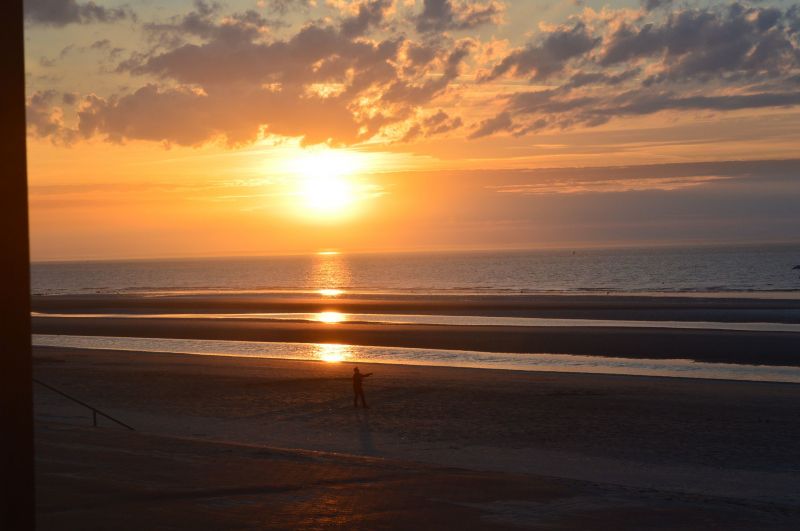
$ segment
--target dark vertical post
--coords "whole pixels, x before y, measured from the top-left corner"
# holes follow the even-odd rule
[[[0,528],[13,530],[34,528],[34,508],[31,332],[30,323],[30,286],[26,164],[25,81],[23,46],[23,0],[9,0],[3,3],[3,14],[0,18],[0,70],[2,77],[0,84],[0,214],[0,259],[3,274],[0,278],[0,417],[3,447],[0,459],[3,468],[0,474],[5,492],[2,497]]]

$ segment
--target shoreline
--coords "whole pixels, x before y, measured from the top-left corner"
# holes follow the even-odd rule
[[[471,296],[526,297],[615,297],[735,299],[758,300],[800,300],[800,289],[750,290],[684,290],[680,289],[659,291],[643,290],[606,290],[598,289],[544,290],[499,288],[476,289],[472,288],[358,288],[342,286],[332,289],[341,295],[358,297],[367,296]],[[331,288],[312,287],[282,288],[278,287],[249,289],[241,288],[158,288],[146,289],[142,288],[98,289],[93,291],[89,288],[77,291],[38,291],[34,288],[31,296],[45,298],[56,297],[117,296],[146,297],[219,296],[317,296]]]
[[[591,370],[581,370],[581,366],[575,367],[576,360],[570,359],[571,366],[543,363],[536,354],[539,365],[523,366],[499,363],[486,364],[464,362],[444,363],[439,360],[433,362],[423,359],[386,359],[363,357],[344,357],[333,360],[322,357],[303,356],[257,355],[245,353],[217,352],[203,352],[187,350],[169,350],[169,346],[158,347],[129,345],[123,347],[105,346],[86,346],[84,342],[73,344],[56,342],[52,344],[34,342],[33,348],[40,351],[67,352],[93,351],[111,355],[115,353],[140,353],[160,355],[193,356],[203,356],[240,359],[260,359],[268,361],[291,361],[327,364],[393,366],[412,368],[466,369],[481,371],[500,371],[541,374],[579,374],[638,378],[671,379],[694,381],[719,381],[795,385],[800,385],[800,378],[790,381],[791,376],[777,376],[773,373],[765,375],[761,369],[773,369],[779,372],[797,368],[782,366],[758,366],[727,364],[707,364],[699,369],[713,372],[700,372],[706,376],[699,376],[697,372],[689,372],[679,367],[650,367],[637,372],[635,367],[628,370],[624,367],[625,358],[598,357],[567,355],[542,355],[549,359],[560,356],[577,359],[591,364]],[[742,377],[740,372],[726,377],[724,371],[733,368],[757,369],[749,378]],[[598,360],[609,362],[614,369],[604,370],[598,367]],[[265,349],[288,344],[264,343]],[[129,338],[153,342],[152,338]],[[667,362],[678,362],[683,360],[663,360]],[[661,361],[644,359],[649,363]],[[165,341],[181,341],[169,339]],[[371,349],[381,347],[365,347]],[[505,357],[510,354],[500,354]]]
[[[541,353],[615,357],[639,359],[689,359],[694,361],[756,365],[800,366],[800,334],[789,332],[745,332],[721,330],[593,327],[460,326],[383,324],[268,322],[244,319],[211,321],[186,319],[64,318],[33,318],[33,334],[102,336],[251,341],[277,343],[349,344],[354,345],[529,354]]]
[[[332,296],[324,296],[318,293],[272,293],[266,294],[173,295],[161,296],[95,294],[91,295],[71,295],[31,296],[32,311],[40,313],[247,313],[314,313],[326,311],[361,314],[400,314],[597,319],[741,322],[765,322],[800,323],[800,299],[771,299],[670,296],[590,295],[561,294],[557,295],[485,295],[353,294],[343,293]]]

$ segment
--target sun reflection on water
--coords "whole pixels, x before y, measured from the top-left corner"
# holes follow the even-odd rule
[[[351,357],[352,354],[351,345],[335,344],[314,344],[315,354],[320,360],[330,363],[336,363],[341,362]]]
[[[348,262],[346,257],[338,252],[326,252],[315,255],[311,266],[310,277],[310,285],[321,295],[325,297],[337,297],[345,292],[344,287],[351,285],[351,273]]]
[[[339,312],[333,311],[326,311],[316,314],[316,320],[320,322],[327,323],[338,323],[346,320],[345,314]]]
[[[338,289],[321,289],[317,291],[320,295],[328,297],[335,297],[344,293],[344,290]]]

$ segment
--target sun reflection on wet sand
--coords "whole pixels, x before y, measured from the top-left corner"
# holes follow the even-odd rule
[[[325,311],[317,314],[316,316],[316,320],[325,323],[338,323],[346,320],[346,315],[342,313],[334,311]]]
[[[323,361],[330,363],[336,363],[341,362],[349,358],[352,354],[350,345],[338,344],[318,344],[314,345],[316,357]]]

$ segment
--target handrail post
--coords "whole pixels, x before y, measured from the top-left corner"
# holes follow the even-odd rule
[[[97,416],[98,414],[132,431],[135,431],[135,429],[123,422],[97,409],[92,406],[53,387],[33,377],[33,382],[34,382],[78,404],[92,411],[93,419],[93,426],[97,427]]]

